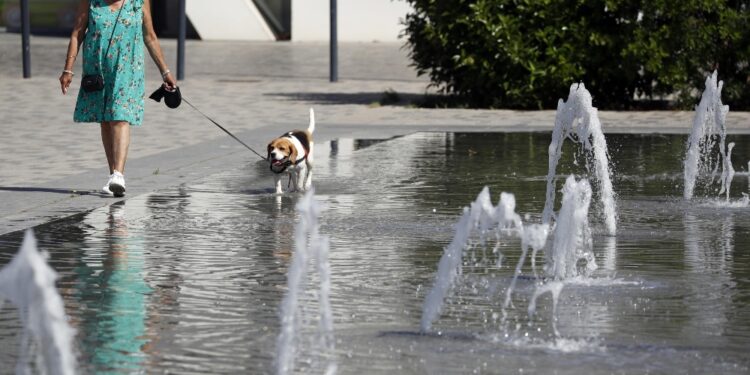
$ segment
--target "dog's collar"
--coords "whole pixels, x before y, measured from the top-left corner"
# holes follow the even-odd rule
[[[288,161],[284,163],[282,169],[278,170],[274,169],[274,165],[272,164],[270,164],[270,169],[273,173],[280,174],[286,171],[286,170],[292,163],[289,161]]]
[[[296,160],[298,161],[292,162],[291,160],[287,160],[284,164],[283,162],[283,167],[280,171],[279,169],[278,171],[274,169],[273,164],[270,165],[270,169],[273,173],[280,174],[286,171],[287,168],[293,165],[295,166],[299,164],[307,159],[307,152],[303,157],[303,158]]]

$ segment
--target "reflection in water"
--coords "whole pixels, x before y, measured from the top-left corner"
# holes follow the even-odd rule
[[[325,152],[316,153],[316,163],[327,164],[332,174],[340,178],[350,178],[355,176],[354,161],[355,161],[354,154],[358,150],[386,141],[382,139],[335,139],[328,142],[330,151],[326,154]],[[324,144],[319,151],[325,151]]]
[[[292,239],[294,235],[294,220],[295,214],[294,209],[296,202],[296,197],[288,195],[284,196],[276,194],[275,199],[276,205],[274,209],[269,210],[268,218],[265,220],[265,224],[269,226],[268,230],[271,235],[270,238],[272,245],[272,252],[273,256],[282,261],[283,264],[288,264],[292,256]]]
[[[352,152],[354,151],[354,144],[353,140],[334,140],[330,142],[330,148],[329,155],[321,155],[324,157],[330,157],[329,165],[331,170],[335,175],[343,177],[352,177],[353,175],[351,159]],[[320,150],[325,150],[322,146]],[[318,157],[316,154],[316,160]]]
[[[144,335],[146,331],[146,299],[151,290],[144,280],[144,251],[142,234],[131,235],[128,230],[125,201],[110,206],[104,220],[96,214],[87,216],[85,221],[95,229],[92,237],[87,240],[85,255],[75,269],[78,275],[77,290],[81,305],[87,312],[82,318],[80,329],[84,338],[82,351],[91,357],[86,360],[98,369],[140,371],[145,358],[142,349],[148,342]],[[96,230],[102,228],[102,233],[97,235]]]
[[[604,243],[603,256],[602,268],[607,271],[616,271],[617,265],[617,241],[616,237],[609,236],[598,239],[598,240]]]
[[[726,294],[728,288],[733,288],[734,282],[730,273],[734,248],[734,221],[733,214],[729,213],[716,221],[708,220],[692,212],[686,212],[684,217],[685,233],[685,266],[697,281],[688,285],[691,292],[685,299],[686,307],[689,312],[690,321],[684,329],[713,333],[719,345],[725,345],[725,340],[721,339],[721,333],[727,329],[728,320],[727,315],[731,309],[729,305],[732,300]],[[710,211],[711,217],[716,214]]]

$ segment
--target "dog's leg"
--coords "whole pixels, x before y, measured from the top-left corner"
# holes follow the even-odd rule
[[[304,191],[308,191],[312,186],[312,162],[308,159],[305,164],[306,164],[305,172],[304,176],[303,185]]]
[[[308,155],[305,161],[306,168],[305,169],[305,178],[303,182],[303,187],[305,191],[309,190],[312,186],[312,175],[313,161],[314,163],[313,156],[314,142],[311,141],[309,144],[309,150]]]
[[[297,166],[294,172],[294,178],[291,180],[294,181],[294,191],[298,191],[299,192],[304,191],[304,180],[307,167],[305,169],[304,164],[300,164],[302,165]]]
[[[275,186],[275,190],[276,194],[282,194],[283,192],[281,180],[281,174],[274,174]]]
[[[300,174],[299,167],[294,166],[292,170],[290,167],[289,177],[288,184],[287,182],[288,188],[288,192],[292,193],[300,191],[300,187],[299,182]]]

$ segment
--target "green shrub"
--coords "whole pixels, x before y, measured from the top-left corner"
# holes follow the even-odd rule
[[[735,109],[750,109],[750,1],[690,0],[473,0],[407,0],[415,10],[406,16],[404,33],[413,63],[420,75],[428,73],[433,85],[473,107],[532,108],[554,108],[559,98],[566,97],[570,84],[582,81],[594,97],[595,105],[601,108],[630,108],[648,100],[667,96],[679,105],[692,106],[704,88],[705,77],[716,67],[724,83],[723,101]]]

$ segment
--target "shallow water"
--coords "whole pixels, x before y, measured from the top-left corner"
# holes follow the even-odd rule
[[[731,189],[736,208],[713,198],[682,201],[682,165],[686,136],[607,135],[618,202],[618,236],[605,236],[599,208],[593,206],[594,248],[600,269],[591,277],[568,281],[561,293],[556,319],[552,315],[549,294],[539,298],[536,317],[528,318],[526,311],[535,283],[528,261],[517,284],[507,322],[502,323],[498,317],[521,245],[511,241],[501,248],[506,257],[499,270],[481,247],[472,252],[440,318],[433,323],[434,334],[418,334],[422,303],[431,286],[442,249],[452,239],[452,228],[462,211],[487,184],[496,203],[501,191],[515,193],[518,213],[538,222],[544,203],[549,133],[421,133],[382,142],[344,139],[317,145],[314,183],[318,199],[326,207],[321,216],[321,233],[330,236],[331,292],[338,373],[492,373],[529,372],[573,374],[609,372],[624,373],[748,373],[750,361],[750,209],[736,203],[748,189],[747,162],[750,158],[750,136],[729,136],[737,145],[733,157],[737,174]],[[272,182],[265,166],[249,163],[180,188],[156,192],[35,228],[40,248],[51,253],[50,263],[60,274],[58,285],[76,334],[77,349],[83,373],[273,373],[279,306],[286,287],[286,272],[292,256],[296,195],[270,195]],[[17,351],[20,324],[16,311],[6,304],[0,312],[0,373],[12,373]],[[584,174],[582,157],[568,144],[560,162],[558,188],[568,173]],[[299,372],[317,368],[319,351],[309,339],[297,355]],[[6,264],[21,244],[22,233],[0,236],[0,264]],[[317,297],[310,293],[301,298],[306,310],[317,310]],[[317,329],[317,322],[309,318],[300,333],[305,338]],[[554,336],[553,323],[561,334]]]

